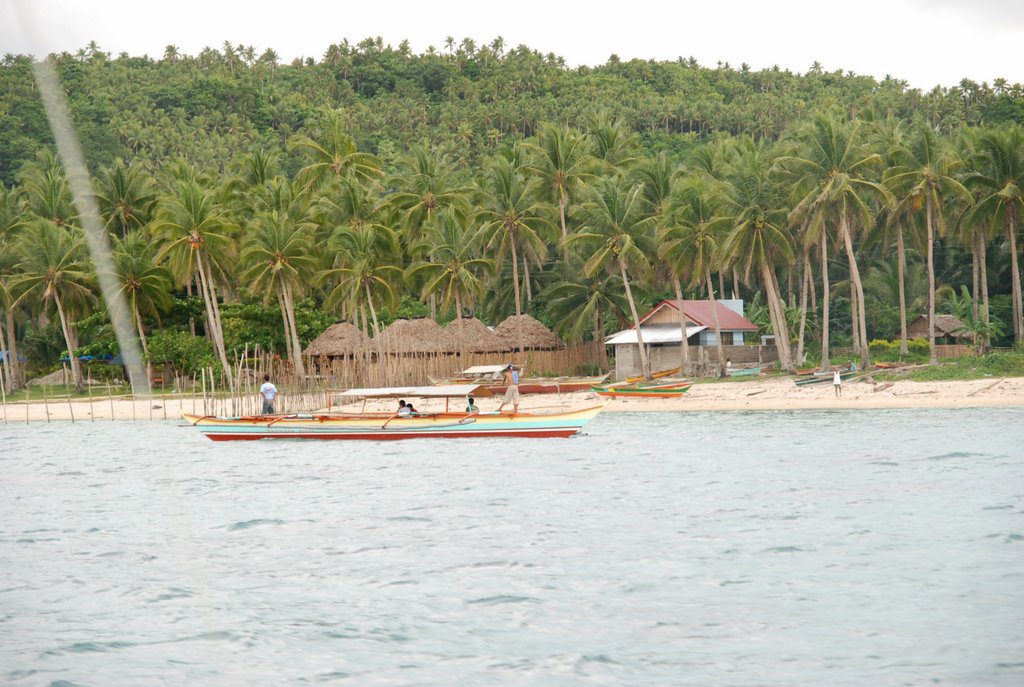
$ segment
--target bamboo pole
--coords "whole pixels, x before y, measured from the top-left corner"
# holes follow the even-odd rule
[[[107,391],[108,399],[110,406],[110,419],[113,421],[115,418],[113,401],[113,397],[109,381],[107,383]]]
[[[45,385],[40,385],[41,390],[43,397],[44,410],[46,417],[47,424],[50,422],[50,418],[49,414],[47,397],[45,387]]]
[[[29,420],[30,391],[31,387],[27,382],[26,384],[26,399],[25,403],[26,419],[26,424],[28,424]]]
[[[93,422],[95,421],[95,415],[93,403],[93,399],[92,386],[94,386],[90,383],[88,384],[89,400],[89,409],[90,421]]]
[[[0,402],[2,402],[3,412],[3,422],[6,427],[7,424],[7,417],[6,394],[6,389],[3,378],[4,377],[0,376]]]
[[[73,404],[70,391],[67,397],[71,422],[74,423],[75,421],[73,409]]]

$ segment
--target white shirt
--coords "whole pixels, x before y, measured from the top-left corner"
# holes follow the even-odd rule
[[[266,400],[271,401],[275,398],[277,391],[275,385],[268,381],[266,382],[260,387],[259,392]]]
[[[834,385],[840,385],[841,383],[841,378],[839,370],[835,370],[834,373],[833,381]]]

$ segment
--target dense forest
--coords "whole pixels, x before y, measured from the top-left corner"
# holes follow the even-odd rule
[[[571,69],[554,54],[451,38],[419,55],[376,39],[331,45],[321,58],[281,63],[276,53],[228,43],[191,57],[168,45],[162,57],[110,56],[93,43],[74,54],[51,55],[74,119],[113,252],[117,283],[128,298],[146,356],[188,368],[211,363],[227,371],[229,354],[258,344],[303,367],[300,350],[332,321],[344,318],[372,334],[396,317],[429,316],[442,321],[472,315],[492,324],[510,314],[530,313],[570,340],[588,340],[630,324],[661,298],[743,298],[750,318],[776,339],[784,368],[811,358],[827,365],[833,346],[851,347],[867,365],[869,342],[884,338],[907,351],[906,322],[925,312],[955,313],[979,348],[1017,344],[1023,336],[1018,245],[1024,200],[1024,87],[998,79],[923,92],[894,77],[874,78],[810,67],[808,72],[637,60]],[[38,92],[31,57],[5,54],[0,67],[0,339],[7,389],[55,366],[66,351],[94,355],[117,352],[79,220]]]

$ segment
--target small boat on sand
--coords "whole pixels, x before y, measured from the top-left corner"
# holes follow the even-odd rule
[[[832,383],[834,378],[834,371],[828,371],[821,373],[816,373],[810,376],[797,379],[794,383],[798,386],[803,386],[815,384],[819,384]],[[856,371],[846,371],[840,373],[840,379],[844,381],[856,375]]]
[[[608,375],[602,375],[583,377],[566,376],[560,377],[520,377],[519,386],[520,394],[566,393],[589,390],[592,386],[597,385],[604,381]],[[503,395],[507,387],[501,379],[507,365],[482,365],[468,368],[450,378],[442,380],[430,379],[436,385],[468,384],[475,383],[483,385],[489,395]]]
[[[451,408],[450,400],[477,394],[480,385],[455,385],[440,387],[395,387],[371,389],[351,389],[341,392],[342,397],[354,400],[366,399],[445,398],[445,410],[418,412],[411,416],[399,416],[397,412],[335,412],[235,417],[219,417],[184,414],[184,419],[213,441],[273,439],[313,439],[390,440],[420,438],[519,437],[541,438],[573,436],[603,409],[603,405],[545,413],[496,413],[466,412]]]
[[[592,390],[601,396],[613,398],[679,398],[694,384],[689,380],[656,384],[633,384],[598,386],[592,387]]]
[[[652,380],[670,377],[677,374],[681,371],[681,367],[677,367],[652,373],[651,378]],[[645,378],[643,375],[624,378],[626,383],[640,383],[644,382]]]
[[[729,368],[727,372],[727,376],[732,377],[739,377],[759,375],[763,368],[761,367],[752,367],[750,368]]]

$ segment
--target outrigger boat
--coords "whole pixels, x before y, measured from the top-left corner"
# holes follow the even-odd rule
[[[476,395],[481,385],[471,385],[350,389],[339,393],[345,398],[364,400],[364,411],[347,413],[326,412],[320,413],[233,417],[219,417],[184,414],[183,418],[212,440],[307,439],[392,440],[419,438],[520,437],[548,438],[573,436],[605,407],[600,406],[550,413],[502,413],[460,412],[450,409],[450,399]],[[415,415],[400,417],[397,412],[365,412],[365,400],[394,398],[445,399],[445,411],[418,411]]]
[[[608,374],[586,377],[565,376],[561,377],[521,377],[518,385],[520,394],[566,393],[589,390],[592,386],[597,385],[604,381]],[[475,383],[482,384],[489,394],[500,395],[506,391],[506,385],[500,381],[507,365],[483,365],[468,368],[449,379],[441,380],[430,379],[436,385],[468,384]]]
[[[629,384],[617,386],[613,385],[592,387],[592,390],[601,396],[613,398],[679,398],[692,387],[693,381],[679,381],[667,383],[641,385]]]
[[[677,367],[652,373],[651,379],[658,379],[672,376],[677,374],[682,371],[680,367]],[[640,383],[644,382],[645,378],[642,374],[637,376],[627,377],[625,380],[626,383]]]

